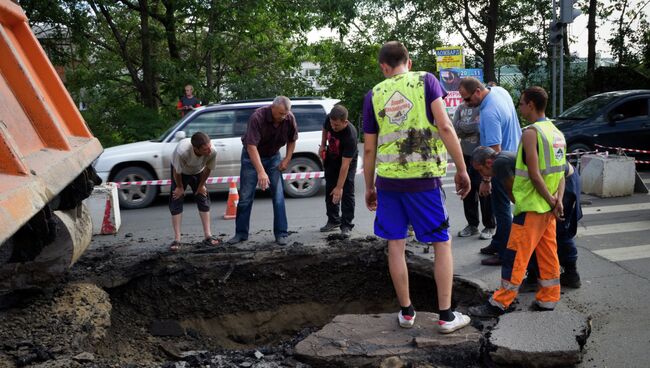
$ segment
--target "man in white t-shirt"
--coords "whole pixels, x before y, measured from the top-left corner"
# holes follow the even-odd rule
[[[204,234],[203,245],[219,245],[219,240],[212,235],[210,225],[210,201],[206,186],[206,181],[216,166],[216,150],[207,134],[198,131],[189,139],[181,140],[173,153],[171,165],[172,177],[171,192],[169,206],[172,217],[172,224],[174,232],[174,240],[169,248],[173,251],[180,250],[181,228],[184,196],[186,186],[190,186],[194,194],[203,228]]]

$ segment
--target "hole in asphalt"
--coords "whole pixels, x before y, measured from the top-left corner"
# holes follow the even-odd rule
[[[243,354],[249,358],[254,351],[289,356],[296,343],[342,314],[397,313],[398,306],[386,262],[385,247],[377,242],[341,240],[320,248],[299,246],[279,247],[260,247],[252,251],[225,247],[207,249],[199,248],[174,254],[166,254],[120,265],[110,254],[91,257],[80,264],[83,271],[76,277],[87,281],[96,278],[114,278],[114,273],[127,280],[112,288],[104,288],[110,297],[110,324],[106,336],[93,343],[94,352],[104,360],[120,363],[166,362],[178,351],[207,351],[194,357],[204,365],[214,361],[214,354],[225,354],[232,361],[237,361],[233,354]],[[418,311],[437,312],[435,285],[429,262],[419,265],[409,265],[411,300]],[[464,283],[454,283],[454,307],[461,307],[480,302],[480,293],[473,287]],[[171,344],[174,349],[160,348]],[[100,264],[111,264],[103,269]],[[95,267],[87,267],[90,261]]]

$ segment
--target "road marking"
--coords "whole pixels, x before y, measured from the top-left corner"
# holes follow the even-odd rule
[[[602,235],[628,232],[650,230],[650,221],[641,221],[639,222],[633,222],[619,223],[603,225],[598,225],[585,227],[583,226],[579,226],[577,233],[578,236],[583,236]]]
[[[632,204],[620,205],[616,205],[597,207],[587,207],[582,209],[583,215],[600,214],[631,211],[646,210],[650,209],[650,203],[636,203]]]
[[[633,260],[641,259],[646,258],[650,258],[650,243],[649,245],[645,245],[626,247],[614,248],[592,251],[594,253],[614,262]]]

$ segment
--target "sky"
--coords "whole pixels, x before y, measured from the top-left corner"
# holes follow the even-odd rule
[[[569,36],[572,41],[569,47],[572,53],[576,53],[580,57],[587,58],[588,47],[587,43],[588,37],[588,33],[587,28],[588,18],[586,14],[582,14],[575,19],[574,22],[568,25],[568,30]],[[604,22],[599,21],[597,25],[597,38],[596,51],[603,57],[611,57],[611,50],[606,41],[608,37],[614,30],[614,24],[609,21]],[[326,38],[337,37],[337,33],[329,29],[319,29],[308,32],[308,42],[314,42]],[[462,39],[460,35],[451,35],[449,38],[452,44],[462,44]],[[647,0],[631,0],[631,7],[638,6],[647,2]],[[650,4],[643,9],[650,15]]]

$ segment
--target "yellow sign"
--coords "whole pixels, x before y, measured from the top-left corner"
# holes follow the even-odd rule
[[[435,49],[436,57],[436,71],[440,71],[442,69],[457,68],[464,69],[464,57],[462,47],[458,46],[450,46],[448,47],[441,47]]]

